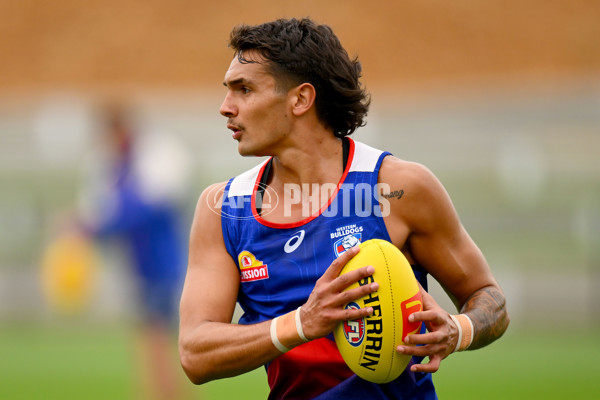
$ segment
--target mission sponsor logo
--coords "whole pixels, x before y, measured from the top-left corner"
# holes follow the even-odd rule
[[[333,249],[336,257],[338,257],[347,250],[361,243],[362,237],[363,227],[355,224],[337,228],[336,231],[330,234],[331,239],[337,239],[333,245]]]
[[[256,281],[265,279],[269,279],[268,266],[261,261],[257,259],[251,252],[247,251],[242,251],[238,257],[241,279],[241,283]]]

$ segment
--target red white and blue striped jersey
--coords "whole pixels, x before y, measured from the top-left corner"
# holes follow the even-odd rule
[[[238,301],[244,313],[239,324],[250,324],[272,319],[289,312],[305,303],[317,281],[335,258],[357,243],[376,238],[390,240],[383,218],[379,198],[378,174],[383,158],[390,154],[351,139],[347,139],[348,157],[341,180],[333,188],[328,202],[316,213],[298,222],[282,224],[270,222],[263,218],[270,209],[258,211],[257,190],[270,160],[265,161],[254,168],[230,180],[224,190],[221,221],[224,241],[227,250],[240,269],[240,285]],[[266,366],[271,390],[269,399],[436,399],[435,391],[429,374],[413,373],[406,369],[398,379],[388,384],[378,385],[360,379],[347,367],[330,335],[299,346],[273,360]],[[426,272],[415,266],[414,273],[426,289]],[[279,201],[296,201],[292,198],[282,199],[270,198],[269,204]],[[413,359],[409,365],[421,360]],[[268,189],[263,196],[269,195]]]

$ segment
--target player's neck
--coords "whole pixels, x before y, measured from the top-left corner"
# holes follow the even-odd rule
[[[287,183],[301,184],[320,184],[333,183],[337,184],[343,173],[343,153],[341,140],[328,131],[321,135],[308,135],[299,139],[295,146],[287,148],[278,154],[274,156],[272,173],[269,181],[275,185]]]

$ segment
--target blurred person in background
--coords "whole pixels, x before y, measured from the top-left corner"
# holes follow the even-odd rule
[[[126,253],[133,272],[139,316],[140,377],[142,381],[139,389],[141,398],[172,399],[180,398],[181,375],[175,352],[174,341],[177,322],[177,309],[185,262],[185,245],[181,223],[182,201],[185,191],[187,169],[185,152],[171,137],[143,130],[135,130],[128,108],[120,104],[112,104],[103,108],[103,140],[106,145],[106,152],[96,152],[88,166],[79,201],[79,226],[84,235],[99,241],[114,238]]]

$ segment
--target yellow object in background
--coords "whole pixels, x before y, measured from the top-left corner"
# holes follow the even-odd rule
[[[46,248],[42,257],[42,282],[45,299],[53,309],[59,312],[72,314],[83,311],[89,304],[95,284],[98,259],[93,243],[84,236],[76,233],[62,234],[51,241]]]

